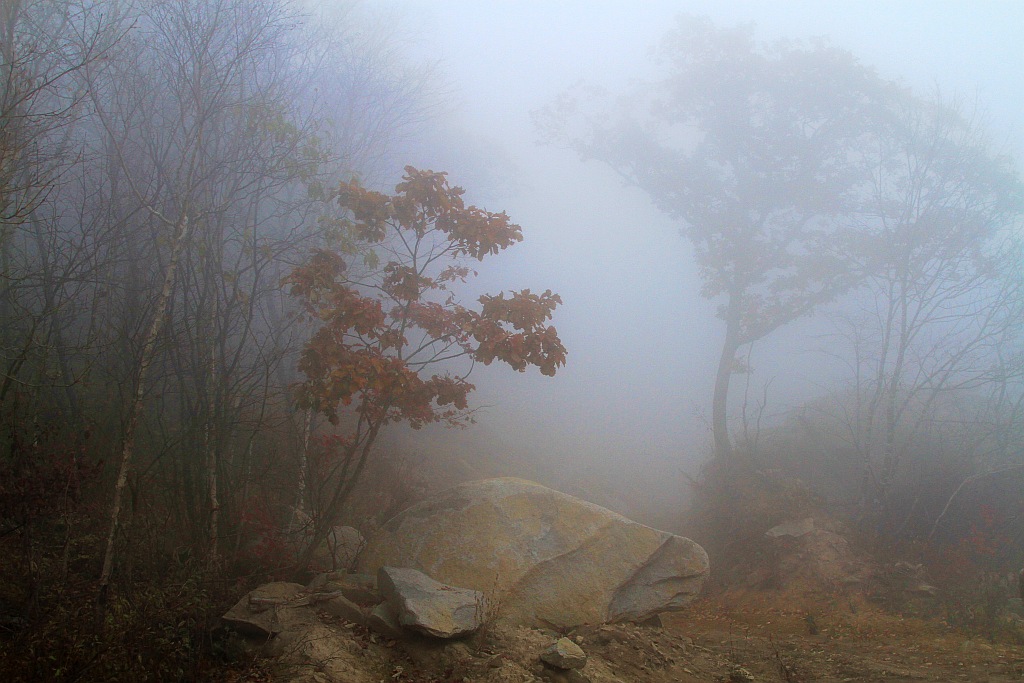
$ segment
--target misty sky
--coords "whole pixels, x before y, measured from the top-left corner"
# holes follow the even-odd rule
[[[524,228],[525,242],[490,265],[499,271],[484,279],[488,289],[531,287],[558,291],[566,301],[555,321],[570,352],[568,366],[553,380],[528,373],[506,382],[497,371],[477,373],[478,401],[495,405],[483,419],[483,429],[505,443],[502,447],[552,461],[556,466],[616,462],[675,486],[678,467],[691,469],[706,452],[711,393],[721,334],[712,303],[699,299],[699,285],[686,242],[674,224],[651,207],[643,193],[625,187],[603,166],[581,163],[569,152],[535,145],[529,113],[580,80],[618,90],[631,79],[653,75],[651,50],[681,12],[710,16],[719,26],[754,21],[759,39],[827,37],[888,77],[901,79],[916,88],[975,98],[990,112],[992,134],[1019,158],[1024,147],[1024,2],[939,2],[935,1],[781,2],[433,1],[409,0],[394,4],[408,23],[418,57],[439,60],[458,124],[484,159],[470,162],[460,152],[431,149],[414,163],[450,171],[452,180],[470,188],[469,198],[495,210],[505,209]],[[806,362],[821,344],[804,326],[781,331],[754,357],[754,388],[773,378],[771,401],[776,415],[798,399],[817,394],[829,380],[827,370]],[[745,381],[739,377],[732,391],[742,393]],[[484,186],[474,194],[473,179]],[[452,140],[452,151],[465,146]]]

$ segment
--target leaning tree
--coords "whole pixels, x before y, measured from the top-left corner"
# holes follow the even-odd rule
[[[557,143],[567,144],[584,158],[602,161],[649,195],[657,207],[677,220],[692,244],[703,282],[702,295],[719,302],[718,314],[726,326],[715,381],[712,421],[716,453],[725,458],[733,453],[727,421],[730,380],[739,369],[738,352],[835,297],[853,283],[840,248],[866,174],[860,147],[868,136],[875,104],[891,88],[847,52],[818,42],[807,45],[784,42],[762,46],[753,39],[751,28],[717,29],[709,20],[684,17],[662,43],[665,76],[612,102],[610,111],[595,115],[592,102],[581,108],[579,93],[568,92],[536,117],[543,136]]]

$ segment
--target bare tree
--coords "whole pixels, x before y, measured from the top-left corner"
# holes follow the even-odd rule
[[[268,358],[250,353],[260,297],[269,289],[268,264],[280,256],[280,235],[260,234],[269,214],[279,221],[291,208],[281,204],[281,188],[315,172],[319,159],[308,138],[290,119],[285,88],[288,68],[290,17],[279,2],[245,3],[212,0],[199,2],[145,4],[122,56],[120,72],[90,89],[112,153],[116,177],[127,187],[126,201],[145,212],[152,242],[140,245],[134,235],[125,235],[124,246],[136,245],[135,259],[126,263],[130,271],[136,269],[139,256],[147,255],[163,275],[153,300],[144,288],[125,293],[149,302],[149,324],[134,357],[131,379],[135,388],[130,397],[100,587],[102,596],[110,582],[123,497],[134,458],[136,437],[146,399],[157,385],[163,389],[157,410],[166,412],[174,395],[181,397],[180,426],[196,436],[183,442],[178,459],[186,480],[205,479],[205,493],[195,499],[186,494],[184,511],[204,533],[206,550],[211,566],[219,561],[222,451],[237,423],[232,412],[243,405],[238,383],[263,377],[238,365]],[[137,272],[127,281],[145,284],[148,278]],[[156,344],[166,326],[167,344]],[[184,456],[191,451],[203,455],[197,459]]]
[[[863,465],[862,506],[867,510],[885,506],[905,450],[949,408],[950,397],[981,389],[1013,373],[1004,361],[1020,328],[1019,316],[1024,284],[1011,266],[1021,256],[1010,229],[1024,209],[1024,188],[1007,159],[992,153],[979,120],[965,116],[959,105],[937,98],[925,101],[907,94],[891,103],[887,123],[878,133],[873,181],[861,211],[858,231],[849,248],[863,277],[863,286],[856,293],[859,311],[841,316],[851,353],[855,402],[848,424],[850,441]]]
[[[108,211],[111,239],[103,276],[118,292],[104,303],[107,345],[122,350],[105,361],[106,382],[135,387],[124,399],[127,418],[122,436],[121,471],[136,474],[137,503],[179,510],[191,533],[190,544],[203,550],[211,567],[218,564],[225,536],[237,530],[252,476],[252,459],[259,431],[280,428],[302,441],[302,419],[296,419],[290,390],[298,331],[288,316],[295,305],[281,298],[280,281],[289,264],[337,228],[322,190],[324,179],[352,171],[386,149],[401,124],[414,125],[422,82],[402,71],[384,72],[393,56],[386,52],[376,61],[361,54],[370,46],[338,40],[311,43],[291,5],[275,0],[241,3],[230,0],[195,0],[179,3],[139,3],[132,28],[108,71],[90,84],[108,167],[97,212]],[[116,555],[122,493],[116,494],[107,554]],[[136,452],[151,453],[140,469],[135,469]],[[130,477],[117,480],[114,491],[122,492]],[[101,583],[109,584],[110,572],[105,567]],[[376,49],[391,50],[385,40]]]
[[[92,245],[61,225],[60,189],[67,187],[69,171],[81,162],[81,121],[85,102],[81,73],[88,68],[96,68],[122,34],[116,12],[101,13],[92,3],[39,0],[14,0],[0,5],[0,267],[0,343],[4,362],[0,394],[1,405],[15,386],[49,387],[63,383],[70,413],[78,412],[70,386],[75,382],[63,334],[66,308],[77,293],[76,286],[88,264]],[[50,380],[54,355],[59,368],[57,381]]]

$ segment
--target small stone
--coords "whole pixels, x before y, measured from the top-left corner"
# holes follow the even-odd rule
[[[749,683],[756,680],[754,676],[746,669],[737,665],[732,668],[729,675],[729,681],[732,683]]]
[[[541,660],[554,667],[561,669],[575,669],[582,668],[587,663],[587,655],[576,643],[564,637],[559,639],[541,654]]]

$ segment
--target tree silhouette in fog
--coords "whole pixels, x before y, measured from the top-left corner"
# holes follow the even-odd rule
[[[589,117],[581,128],[576,127],[579,93],[567,93],[537,117],[548,138],[569,143],[582,157],[606,162],[628,182],[644,190],[659,208],[679,221],[692,244],[703,282],[702,295],[721,302],[718,312],[726,327],[715,383],[712,419],[716,453],[728,457],[732,452],[726,413],[731,376],[742,369],[737,352],[833,298],[853,283],[840,247],[866,173],[860,147],[868,137],[867,122],[890,87],[846,52],[823,43],[758,45],[749,27],[718,29],[709,20],[683,17],[664,40],[659,51],[667,70],[663,80],[627,94],[609,117]]]

